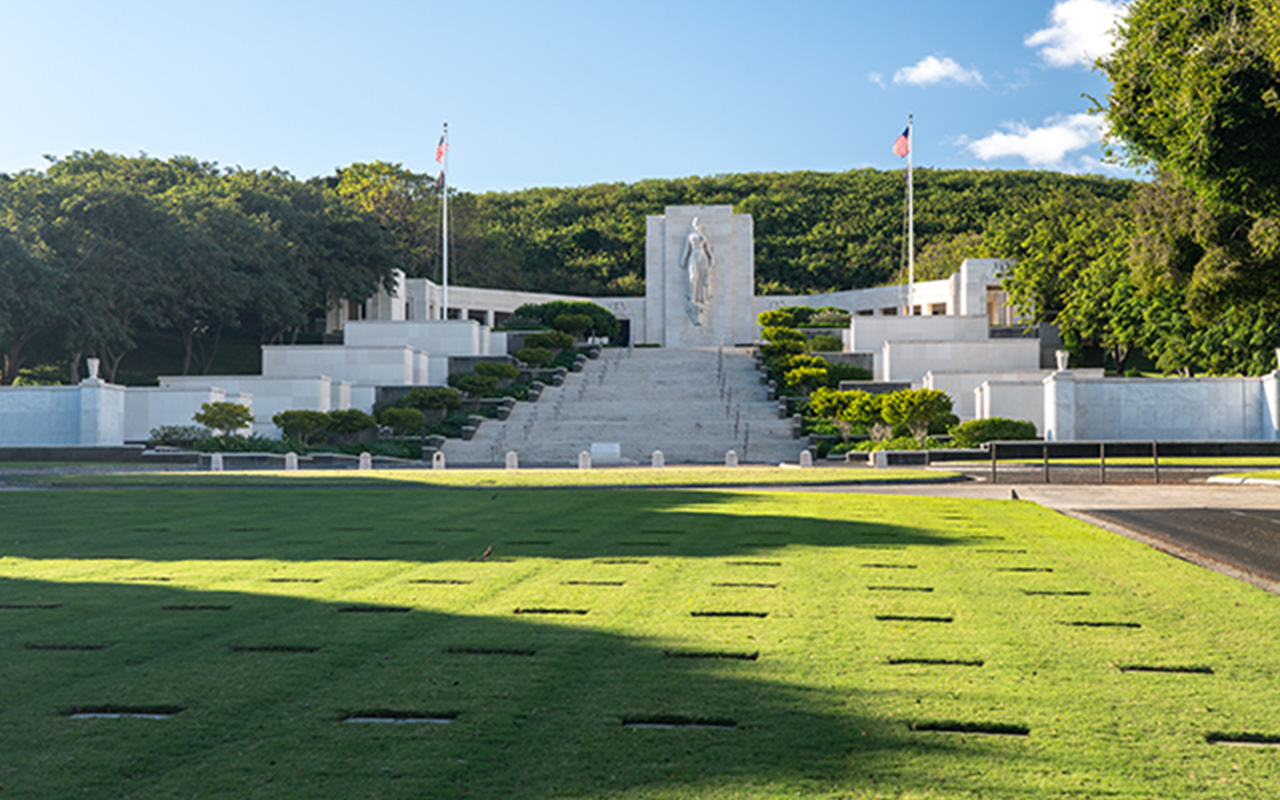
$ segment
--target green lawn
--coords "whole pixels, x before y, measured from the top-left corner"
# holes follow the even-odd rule
[[[1280,598],[1022,502],[772,492],[646,489],[540,491],[539,489],[375,489],[70,490],[0,493],[4,548],[0,568],[0,785],[6,798],[115,797],[357,798],[555,797],[1261,798],[1280,791],[1280,750],[1207,743],[1210,733],[1280,736],[1280,655],[1275,646]],[[179,711],[167,719],[74,719],[69,711]],[[452,723],[342,723],[349,714],[418,715]],[[713,723],[713,727],[631,728],[629,720]],[[942,732],[929,727],[1004,730],[1028,735]],[[1130,665],[1183,672],[1124,671]]]
[[[496,469],[383,469],[368,471],[345,469],[258,470],[233,472],[130,472],[27,477],[23,481],[67,485],[124,486],[180,486],[201,485],[224,486],[278,485],[282,483],[355,485],[420,484],[441,487],[486,487],[749,486],[937,481],[959,480],[961,473],[918,469],[873,469],[864,467],[824,466],[804,469],[763,466],[742,466],[735,468],[699,466],[676,466],[663,468],[529,469],[512,470]]]

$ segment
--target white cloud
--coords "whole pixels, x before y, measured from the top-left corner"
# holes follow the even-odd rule
[[[946,81],[952,81],[963,84],[983,84],[982,75],[976,70],[966,70],[949,57],[940,59],[934,56],[927,56],[915,65],[902,68],[897,71],[893,78],[893,83],[905,83],[923,86]]]
[[[1024,124],[1009,125],[1005,132],[997,132],[967,144],[967,149],[976,156],[985,161],[1006,157],[1023,158],[1032,165],[1043,166],[1060,164],[1069,153],[1098,145],[1102,139],[1102,119],[1088,114],[1074,114],[1069,116],[1050,118],[1043,127],[1032,128]]]
[[[867,78],[873,83],[882,88],[885,88],[883,77],[879,72],[870,72]]]
[[[1058,0],[1051,12],[1051,26],[1035,32],[1024,40],[1028,47],[1039,48],[1041,57],[1051,66],[1064,67],[1079,65],[1091,65],[1096,58],[1109,55],[1114,47],[1114,37],[1117,25],[1127,10],[1128,3],[1123,0]]]

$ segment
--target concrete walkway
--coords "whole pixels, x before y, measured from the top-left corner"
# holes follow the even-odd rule
[[[667,464],[724,462],[726,451],[734,449],[743,463],[772,463],[797,460],[805,442],[791,437],[791,420],[778,418],[776,402],[769,401],[751,356],[745,349],[618,348],[605,350],[599,359],[589,361],[582,373],[570,373],[561,387],[549,387],[536,403],[520,403],[507,421],[486,421],[471,441],[450,440],[443,449],[449,465],[502,465],[508,450],[517,452],[521,466],[548,465],[576,465],[579,452],[592,450],[592,443],[618,443],[620,459],[610,462],[648,465],[654,450],[662,450]]]

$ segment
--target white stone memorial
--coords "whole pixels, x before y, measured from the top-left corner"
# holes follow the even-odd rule
[[[738,453],[734,450],[728,450],[725,455],[725,467],[737,467],[739,463]]]
[[[589,451],[584,450],[578,453],[578,468],[584,470],[588,470],[592,468],[591,455]]]
[[[519,461],[517,452],[513,450],[514,451],[508,451],[505,456],[505,468],[508,470],[518,470],[519,466]]]
[[[298,468],[298,453],[290,452],[285,455],[285,471],[296,471]]]
[[[443,452],[437,451],[432,456],[432,469],[437,470],[441,470],[445,469],[445,456]]]
[[[652,452],[651,461],[651,468],[664,468],[665,464],[665,458],[663,452],[660,450],[656,450]]]
[[[222,453],[212,453],[210,460],[210,470],[216,472],[220,472],[224,470],[224,461]]]
[[[358,469],[362,471],[372,470],[372,455],[368,452],[362,452],[359,457]]]
[[[713,347],[721,342],[748,343],[755,337],[753,221],[749,214],[733,214],[731,206],[668,206],[663,215],[647,216],[645,322],[648,340],[666,347]]]
[[[809,449],[805,449],[800,452],[799,459],[799,466],[802,468],[808,468],[813,466],[813,460],[811,451]]]

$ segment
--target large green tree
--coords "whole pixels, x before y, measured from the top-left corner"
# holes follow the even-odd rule
[[[1122,140],[1130,156],[1137,162],[1151,164],[1185,181],[1193,190],[1214,202],[1262,213],[1280,213],[1280,76],[1280,15],[1276,0],[1134,0],[1121,26],[1117,49],[1099,64],[1112,83],[1105,108],[1111,132]]]

